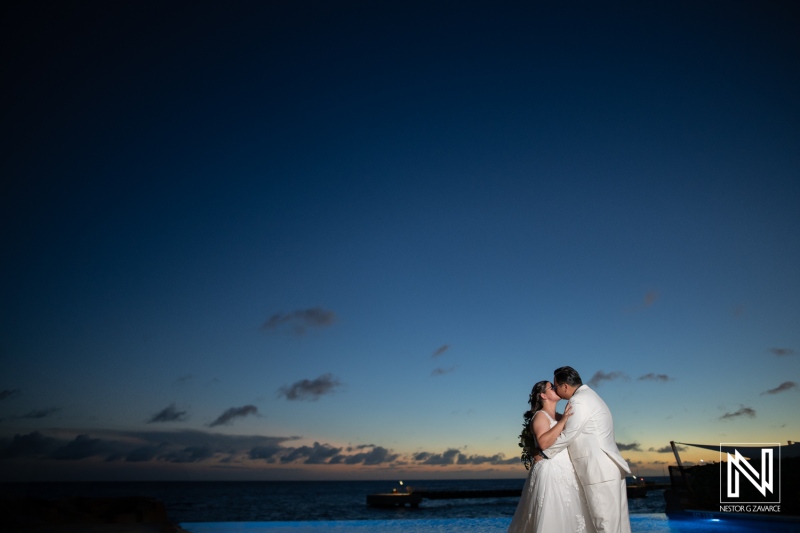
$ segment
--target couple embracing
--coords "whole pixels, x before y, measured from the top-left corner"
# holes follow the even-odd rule
[[[561,532],[610,533],[630,533],[625,475],[631,473],[627,463],[621,456],[615,441],[612,416],[605,402],[591,389],[582,383],[580,376],[573,368],[566,366],[555,370],[553,382],[541,381],[534,386],[529,399],[531,410],[526,413],[526,419],[530,418],[530,433],[535,436],[538,453],[524,486],[521,498],[509,528],[508,533],[557,533]],[[564,412],[561,416],[554,409],[561,399],[569,400]]]

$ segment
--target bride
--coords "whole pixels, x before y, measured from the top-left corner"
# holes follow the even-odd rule
[[[549,459],[535,461],[525,482],[520,500],[507,533],[596,533],[588,509],[583,490],[576,475],[568,454],[560,453]],[[534,385],[529,398],[531,410],[525,413],[525,420],[531,418],[530,431],[535,437],[537,447],[541,450],[545,450],[555,442],[571,413],[571,407],[568,403],[563,415],[556,413],[556,404],[561,399],[555,392],[551,382],[541,381]]]

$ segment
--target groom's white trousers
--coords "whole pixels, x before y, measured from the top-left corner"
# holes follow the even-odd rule
[[[584,489],[589,509],[592,516],[592,520],[598,533],[631,533],[627,497],[626,480],[622,479],[584,485]]]

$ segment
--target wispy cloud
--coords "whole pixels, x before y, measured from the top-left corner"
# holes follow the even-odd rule
[[[461,452],[457,449],[451,448],[440,454],[428,452],[420,452],[416,453],[412,456],[413,460],[422,464],[427,465],[443,466],[455,464],[458,459],[458,457]]]
[[[228,409],[214,421],[207,426],[212,427],[231,424],[233,420],[251,415],[257,415],[258,411],[257,407],[253,405],[246,405],[241,407],[233,407]]]
[[[350,465],[361,464],[369,466],[393,463],[400,457],[399,454],[392,453],[386,448],[379,446],[369,445],[373,448],[369,451],[348,455],[337,455],[331,458],[330,464],[336,464],[340,463]],[[360,445],[359,448],[365,448]]]
[[[619,371],[615,371],[607,373],[601,371],[597,371],[590,380],[588,384],[594,387],[599,386],[602,382],[607,381],[613,381],[619,379],[623,379],[627,377],[623,372]]]
[[[638,378],[638,380],[643,381],[655,381],[666,382],[672,380],[668,375],[664,374],[659,374],[649,373]]]
[[[431,357],[434,358],[438,357],[442,355],[447,351],[449,350],[450,346],[449,344],[445,344],[436,349],[433,353]]]
[[[187,419],[187,411],[179,411],[174,403],[173,403],[151,417],[146,423],[155,423],[168,422],[183,421]]]
[[[192,374],[189,374],[182,376],[174,380],[173,384],[178,385],[184,385],[188,383],[193,380],[193,376]]]
[[[625,444],[617,442],[617,446],[620,451],[642,451],[639,443],[634,442],[634,443],[629,444]]]
[[[756,411],[749,407],[742,406],[738,411],[731,413],[726,413],[721,416],[720,415],[720,419],[730,419],[745,416],[753,419],[756,415]]]
[[[648,449],[649,452],[666,453],[673,453],[672,447],[670,446],[665,446],[660,448],[656,449],[652,447]],[[679,452],[681,451],[685,451],[688,449],[684,446],[681,446],[676,444],[676,447]]]
[[[484,464],[501,465],[516,464],[519,462],[519,458],[515,457],[507,459],[505,458],[504,454],[500,453],[492,456],[478,455],[470,455],[468,456],[460,453],[458,463],[460,465],[480,465]]]
[[[25,414],[16,418],[25,419],[39,419],[47,417],[59,411],[61,409],[53,407],[54,408],[43,409],[37,410],[33,410]]]
[[[789,356],[795,354],[795,353],[794,349],[773,347],[769,351],[775,355],[781,357]]]
[[[646,308],[651,306],[658,300],[660,296],[658,292],[654,290],[650,290],[645,294],[644,299],[644,307]]]
[[[262,326],[261,330],[274,330],[285,325],[289,327],[299,335],[303,335],[308,327],[320,328],[329,326],[335,322],[336,316],[334,312],[320,307],[314,307],[306,309],[296,310],[289,313],[277,313],[268,318]]]
[[[20,394],[22,392],[18,389],[6,389],[0,391],[0,400],[4,400],[7,399],[12,398]]]
[[[660,296],[657,290],[648,290],[644,295],[642,299],[639,303],[629,306],[626,310],[626,312],[635,313],[640,312],[654,305]]]
[[[373,448],[377,446],[374,444],[360,444],[362,445],[352,446],[348,446],[346,450],[346,451],[351,452],[355,450],[360,450],[364,449]]]
[[[440,367],[436,367],[431,373],[432,376],[440,376],[448,374],[454,372],[456,369],[456,367],[450,367],[446,368]]]
[[[442,453],[422,452],[418,452],[412,455],[412,461],[422,465],[438,466],[443,467],[453,465],[474,465],[491,464],[496,465],[515,464],[520,460],[517,458],[506,459],[503,454],[496,454],[492,456],[478,455],[466,455],[456,448],[451,448]]]
[[[321,444],[316,441],[312,447],[306,446],[295,448],[279,460],[283,463],[290,463],[299,461],[305,464],[323,464],[329,462],[327,461],[342,452],[342,448],[334,447],[327,444]]]
[[[333,393],[342,386],[339,380],[330,373],[326,373],[313,380],[305,379],[296,382],[290,386],[284,386],[279,389],[278,394],[279,397],[283,396],[288,400],[308,400],[315,401],[324,395]]]
[[[776,394],[797,388],[797,383],[791,381],[787,381],[774,388],[761,393],[761,395],[770,394]]]

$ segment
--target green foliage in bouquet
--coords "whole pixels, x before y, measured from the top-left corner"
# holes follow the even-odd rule
[[[535,438],[530,429],[532,414],[526,413],[524,420],[523,429],[519,436],[519,446],[522,448],[521,459],[527,471],[533,463],[533,457],[537,454],[538,450],[536,445]]]

